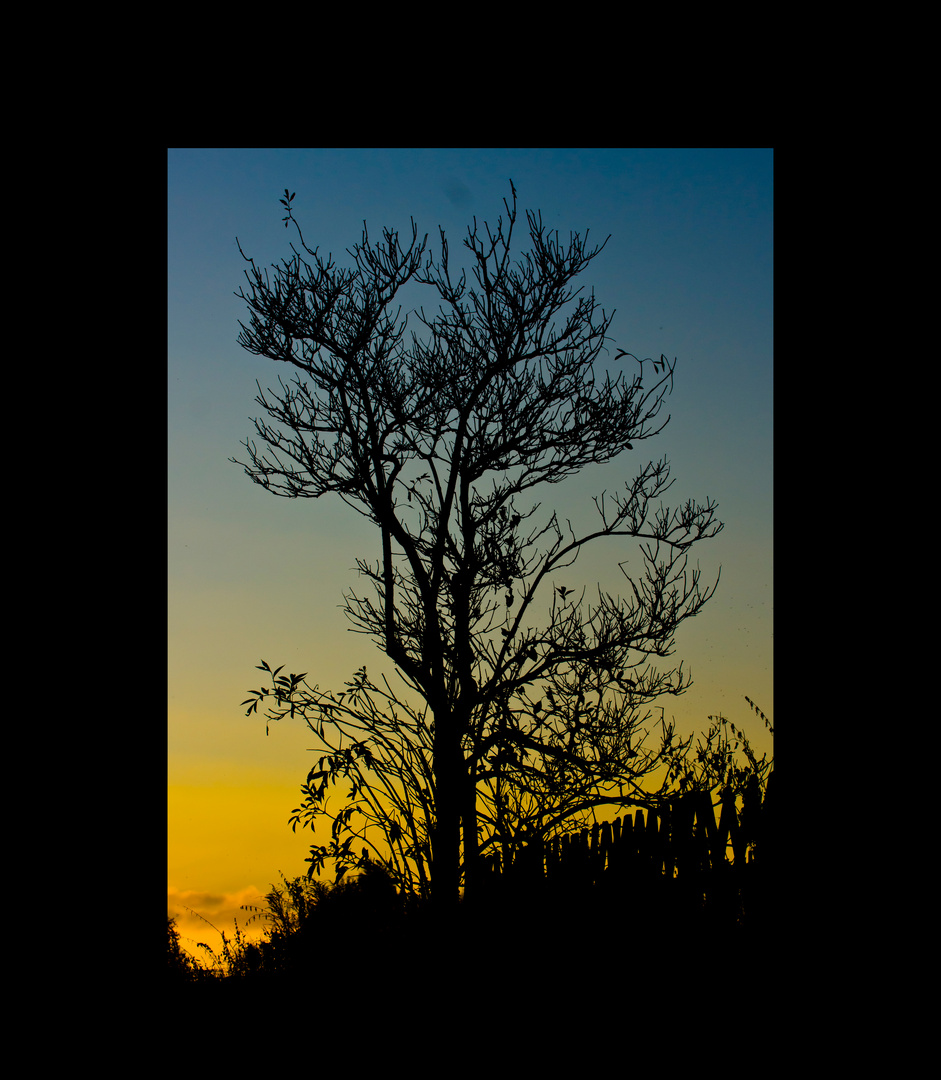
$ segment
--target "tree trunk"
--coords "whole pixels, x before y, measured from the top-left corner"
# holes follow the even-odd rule
[[[471,765],[465,763],[462,779],[462,789],[464,794],[462,820],[464,868],[464,893],[465,901],[470,897],[472,901],[476,901],[479,886],[480,870],[478,855],[477,819],[476,806],[476,788]]]
[[[463,785],[464,764],[455,717],[450,713],[435,716],[434,765],[436,819],[432,853],[432,903],[439,916],[447,919],[456,912],[459,899],[460,881],[460,850],[461,796]]]

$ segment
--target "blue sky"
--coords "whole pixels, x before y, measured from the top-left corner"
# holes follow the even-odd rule
[[[366,638],[350,633],[340,606],[356,556],[375,557],[376,539],[367,523],[338,501],[278,499],[256,486],[227,458],[240,456],[240,441],[253,431],[255,381],[277,385],[273,364],[243,352],[237,343],[244,264],[235,241],[262,266],[287,256],[292,233],[284,230],[279,199],[287,186],[308,245],[332,253],[342,266],[366,221],[373,238],[387,225],[408,233],[412,217],[437,251],[439,225],[445,228],[454,258],[471,219],[495,221],[514,181],[521,210],[535,209],[566,238],[572,229],[608,243],[582,280],[607,310],[617,309],[611,331],[617,345],[637,355],[678,359],[668,429],[635,453],[548,493],[554,505],[574,519],[594,513],[589,496],[622,484],[646,459],[668,455],[676,481],[669,501],[715,498],[726,530],[694,551],[707,581],[723,574],[716,598],[678,631],[676,655],[692,670],[695,685],[685,696],[662,703],[683,732],[706,728],[710,712],[747,722],[746,694],[773,715],[772,615],[773,595],[773,153],[765,149],[170,149],[168,155],[168,756],[170,785],[284,786],[285,813],[270,822],[271,834],[291,833],[285,823],[308,765],[304,730],[271,731],[239,709],[262,657],[334,689],[363,663],[378,670],[383,660]],[[617,561],[625,552],[606,550],[579,562],[571,586],[617,585]],[[236,875],[198,885],[195,864],[180,887],[237,891]],[[262,888],[278,877],[256,851],[245,863]],[[771,745],[756,722],[747,726],[762,749]],[[303,872],[303,864],[279,867],[292,874]]]

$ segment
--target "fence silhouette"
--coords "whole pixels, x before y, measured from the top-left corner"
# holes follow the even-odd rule
[[[756,780],[737,808],[734,797],[727,796],[720,802],[718,819],[709,793],[699,791],[681,795],[660,807],[640,810],[546,842],[534,842],[519,851],[511,863],[491,865],[490,887],[495,890],[589,890],[598,895],[648,897],[678,913],[703,912],[737,922],[756,922],[765,909],[769,871],[775,864],[776,845],[772,773],[763,799]]]

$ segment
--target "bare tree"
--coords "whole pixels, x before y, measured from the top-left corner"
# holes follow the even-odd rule
[[[664,729],[658,745],[644,749],[646,706],[661,694],[681,694],[689,684],[681,665],[660,671],[653,661],[671,656],[678,625],[700,611],[716,588],[701,586],[699,569],[689,566],[689,548],[721,530],[714,501],[665,507],[660,500],[672,483],[667,459],[646,462],[621,491],[598,495],[593,526],[580,532],[527,497],[614,457],[664,430],[663,401],[672,388],[675,364],[616,352],[616,375],[597,371],[612,319],[574,281],[601,251],[577,233],[564,242],[528,211],[529,250],[515,261],[509,256],[517,218],[516,190],[510,202],[494,228],[474,222],[464,240],[471,272],[453,270],[443,229],[436,260],[413,222],[407,245],[390,228],[372,245],[365,229],[345,271],[307,246],[285,190],[285,226],[294,224],[300,245],[268,275],[246,257],[250,319],[238,339],[245,350],[295,368],[293,377],[256,398],[269,419],[254,421],[259,444],[247,439],[246,473],[269,491],[290,498],[336,494],[377,526],[382,553],[376,562],[357,560],[373,591],[347,594],[345,607],[355,629],[372,637],[427,708],[427,746],[417,770],[427,799],[432,895],[446,905],[457,899],[462,876],[471,889],[483,845],[515,844],[560,829],[569,817],[605,803],[625,804],[643,797],[638,782],[674,749],[672,729]],[[643,570],[626,578],[627,597],[569,591],[563,574],[586,545],[605,537],[638,541]],[[335,700],[318,692],[298,701],[302,679],[285,677],[254,697],[277,696],[279,709],[321,709],[318,724],[340,719]],[[420,307],[403,317],[399,293],[423,285],[438,303],[434,315]],[[410,316],[422,329],[407,334]]]

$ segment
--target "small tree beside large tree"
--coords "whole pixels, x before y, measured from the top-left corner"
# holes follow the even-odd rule
[[[443,229],[436,259],[413,223],[406,243],[390,228],[373,244],[365,230],[345,270],[306,245],[287,190],[282,203],[300,245],[268,275],[246,256],[249,318],[238,339],[244,349],[293,368],[292,377],[256,397],[268,419],[256,419],[243,468],[264,489],[291,499],[335,494],[376,525],[378,559],[356,561],[372,591],[347,593],[345,608],[355,630],[368,634],[395,665],[404,689],[371,682],[363,669],[336,694],[263,664],[272,679],[248,698],[249,712],[270,699],[269,719],[300,715],[320,737],[323,754],[310,773],[294,822],[315,822],[336,779],[349,780],[348,804],[334,814],[331,844],[312,848],[312,869],[333,856],[342,870],[364,860],[368,828],[380,829],[385,859],[401,884],[427,889],[442,909],[456,903],[462,881],[469,894],[485,859],[557,833],[601,805],[632,805],[652,798],[642,784],[683,751],[671,724],[652,730],[649,705],[661,695],[680,695],[690,683],[681,666],[658,667],[656,661],[671,657],[678,625],[699,613],[716,587],[702,585],[689,548],[721,530],[714,501],[667,507],[661,501],[672,482],[668,460],[647,461],[621,489],[594,497],[594,521],[581,531],[532,499],[589,466],[606,463],[664,430],[663,403],[673,384],[674,364],[616,351],[614,375],[599,371],[612,320],[574,281],[602,251],[574,233],[565,244],[535,213],[526,212],[530,248],[514,261],[510,253],[517,222],[516,190],[495,227],[471,225],[464,240],[470,272],[453,268]],[[637,542],[640,572],[624,575],[626,596],[569,590],[564,573],[586,546],[607,537]],[[402,311],[402,292],[426,287],[438,309]]]

